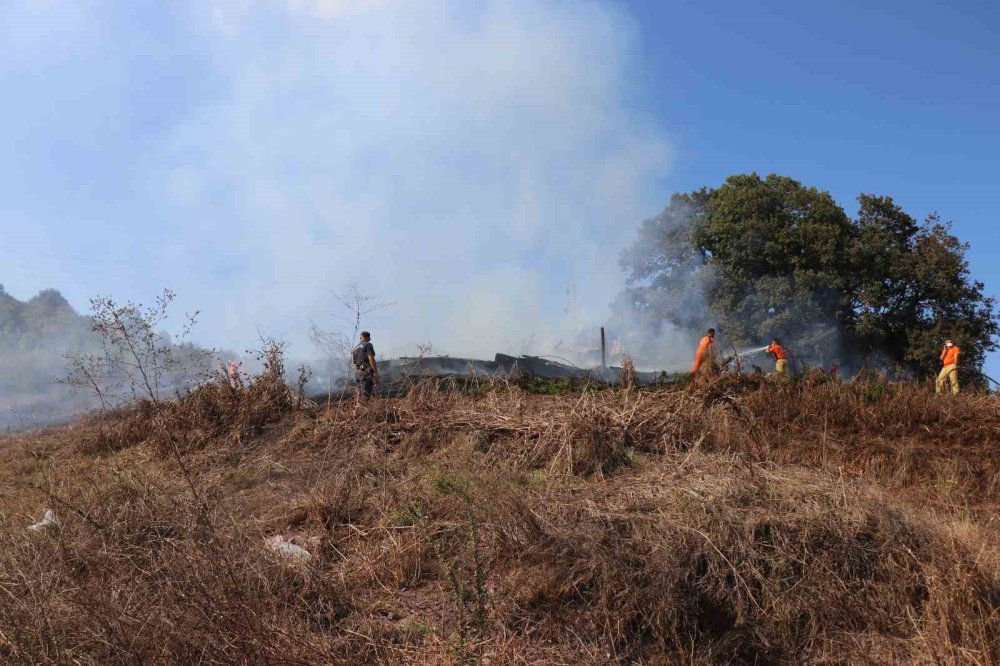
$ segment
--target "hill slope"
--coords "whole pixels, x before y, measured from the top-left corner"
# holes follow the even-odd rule
[[[461,396],[421,384],[404,399],[303,407],[277,379],[263,377],[245,387],[207,386],[175,404],[142,406],[105,421],[13,437],[3,451],[0,506],[0,652],[8,662],[392,663],[1000,663],[1000,407],[992,397],[938,397],[910,385],[815,383],[784,384],[745,377],[647,392],[605,390],[562,396],[538,396],[498,383]],[[310,553],[305,563],[265,545],[278,534]],[[46,507],[55,509],[58,525],[26,531]]]

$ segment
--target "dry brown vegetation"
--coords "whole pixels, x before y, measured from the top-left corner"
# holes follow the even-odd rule
[[[1000,663],[1000,405],[990,396],[936,396],[919,386],[723,377],[711,383],[647,391],[605,390],[560,396],[535,396],[502,382],[460,395],[423,383],[401,399],[305,406],[274,375],[238,388],[213,384],[161,409],[147,404],[74,427],[13,437],[5,446],[0,503],[0,655],[5,663],[663,663]],[[289,560],[265,548],[265,539],[280,533],[313,554],[307,564]],[[47,506],[57,511],[58,527],[26,531]],[[200,501],[183,478],[170,439],[176,438]]]

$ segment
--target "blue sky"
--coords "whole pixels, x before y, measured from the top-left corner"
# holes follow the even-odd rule
[[[163,286],[175,288],[185,309],[203,309],[201,337],[210,344],[240,349],[252,344],[258,328],[282,336],[306,353],[308,321],[338,327],[330,294],[352,280],[398,304],[374,319],[386,352],[411,353],[424,341],[443,352],[488,354],[499,349],[546,350],[601,322],[622,280],[614,260],[641,220],[658,212],[672,193],[716,184],[735,172],[782,173],[831,192],[850,213],[860,191],[891,195],[917,218],[937,210],[968,243],[973,272],[994,295],[1000,290],[995,224],[1000,212],[994,185],[1000,162],[1000,9],[994,2],[932,3],[605,2],[314,0],[205,0],[198,2],[28,0],[0,5],[0,141],[8,150],[0,168],[1,283],[19,298],[56,286],[80,309],[99,292],[147,301]],[[987,371],[1000,375],[1000,360],[994,355]]]

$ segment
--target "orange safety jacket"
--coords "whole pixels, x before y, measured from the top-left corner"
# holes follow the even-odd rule
[[[705,334],[700,341],[695,357],[695,361],[691,373],[696,373],[701,364],[705,361],[709,350],[714,341],[713,337]]]
[[[960,354],[960,350],[958,346],[953,345],[953,346],[944,348],[940,358],[943,366],[952,365],[957,365]]]
[[[774,344],[768,346],[765,350],[766,353],[773,354],[777,360],[786,360],[788,356],[785,348],[780,345],[772,345]]]

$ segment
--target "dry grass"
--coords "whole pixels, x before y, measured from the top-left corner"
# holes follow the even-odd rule
[[[1000,478],[1000,408],[992,396],[935,396],[911,385],[776,382],[737,377],[652,392],[630,390],[537,397],[502,382],[474,395],[447,393],[427,382],[402,399],[304,409],[277,379],[260,378],[239,389],[213,385],[169,406],[164,420],[185,444],[184,460],[211,510],[205,516],[183,479],[148,406],[117,414],[107,422],[20,436],[7,443],[0,480],[0,655],[6,663],[640,663],[1000,663],[1000,521],[995,519]],[[314,555],[306,565],[290,562],[264,548],[264,539],[279,533]],[[25,529],[49,505],[57,511],[59,527],[31,534]]]

